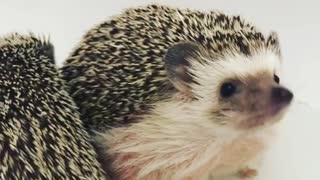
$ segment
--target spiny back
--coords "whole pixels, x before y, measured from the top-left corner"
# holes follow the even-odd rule
[[[247,55],[264,46],[266,41],[262,34],[252,25],[244,21],[238,16],[228,16],[218,11],[204,12],[187,9],[178,9],[165,6],[151,5],[144,7],[128,9],[118,16],[114,16],[111,20],[105,22],[90,30],[84,37],[79,45],[67,60],[62,70],[64,78],[67,82],[70,93],[80,108],[81,118],[89,129],[98,130],[132,122],[131,114],[141,113],[150,102],[155,100],[160,96],[162,89],[171,88],[166,75],[164,64],[164,57],[168,49],[176,43],[187,41],[196,43],[207,49],[213,58],[223,56],[229,53],[241,53]]]
[[[53,46],[47,41],[40,40],[33,35],[25,35],[13,34],[0,39],[0,153],[0,179],[27,179],[105,179],[105,175],[96,159],[96,154],[90,143],[88,134],[83,127],[74,103],[71,98],[64,89],[65,87],[63,82],[59,77],[58,73],[54,65],[53,52]]]

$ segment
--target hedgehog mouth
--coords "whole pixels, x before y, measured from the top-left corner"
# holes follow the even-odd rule
[[[288,106],[284,104],[275,104],[277,105],[273,105],[265,109],[263,112],[248,118],[246,124],[247,124],[249,128],[254,127],[262,126],[266,124],[272,124],[276,122],[280,121]]]

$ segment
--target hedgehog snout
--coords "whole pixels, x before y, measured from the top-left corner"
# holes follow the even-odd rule
[[[271,115],[275,115],[276,114],[280,111],[288,107],[292,100],[294,96],[292,92],[286,88],[282,87],[273,87],[271,90],[271,101],[269,110],[270,110]]]
[[[272,88],[271,93],[272,103],[275,105],[283,105],[281,106],[285,105],[290,104],[290,103],[292,100],[294,96],[292,92],[289,90],[283,87],[274,87],[276,88]]]

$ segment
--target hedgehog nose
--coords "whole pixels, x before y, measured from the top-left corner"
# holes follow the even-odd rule
[[[274,87],[276,88],[272,88],[272,99],[274,103],[286,104],[290,103],[293,98],[293,93],[287,89],[282,87]]]

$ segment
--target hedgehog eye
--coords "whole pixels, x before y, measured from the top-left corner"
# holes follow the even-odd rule
[[[280,82],[280,78],[276,75],[274,75],[274,78],[273,78],[276,83],[279,84]]]
[[[229,82],[222,84],[220,92],[221,96],[225,98],[231,97],[236,91],[236,86],[233,84]]]

